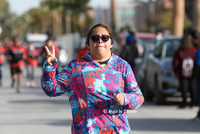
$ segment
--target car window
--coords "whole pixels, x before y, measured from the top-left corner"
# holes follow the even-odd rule
[[[173,57],[173,56],[175,52],[178,48],[180,44],[180,40],[178,39],[175,39],[171,40],[167,40],[163,42],[162,55],[162,57]]]
[[[156,46],[155,51],[155,53],[160,54],[161,54],[162,48],[162,44],[158,44],[160,45]]]

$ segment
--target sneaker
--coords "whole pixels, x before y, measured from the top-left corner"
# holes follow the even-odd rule
[[[16,88],[16,92],[19,93],[20,93],[20,88]]]
[[[31,81],[31,86],[33,87],[37,86],[36,85],[35,81]]]
[[[11,88],[14,88],[14,82],[11,83]]]
[[[28,86],[28,88],[31,84],[31,83],[28,79],[26,82],[26,86]]]
[[[197,117],[193,119],[193,121],[198,122],[200,122],[200,117]]]

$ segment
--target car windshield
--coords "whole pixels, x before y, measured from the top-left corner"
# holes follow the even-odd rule
[[[178,39],[174,39],[172,40],[167,40],[163,42],[162,57],[173,57],[173,56],[175,52],[178,48],[180,44],[180,40]]]

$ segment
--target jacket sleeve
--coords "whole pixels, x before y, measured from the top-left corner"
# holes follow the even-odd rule
[[[125,90],[123,94],[125,98],[124,103],[124,108],[127,109],[136,109],[141,106],[144,101],[144,98],[142,93],[136,81],[135,77],[131,68],[129,64],[126,70],[125,77]]]
[[[56,77],[55,73],[56,75],[56,67],[58,63],[56,62],[54,62],[51,66],[45,59],[43,66],[43,74],[41,78],[41,86],[44,91],[48,96],[52,97],[59,96],[68,91],[68,86],[70,82],[71,74],[71,67],[70,69],[69,65],[64,68]]]

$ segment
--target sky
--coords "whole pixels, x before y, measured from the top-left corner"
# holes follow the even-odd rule
[[[10,11],[19,15],[21,15],[27,11],[32,8],[38,8],[40,5],[40,1],[42,0],[7,0],[9,3],[10,7]],[[95,7],[94,8],[99,6],[100,5],[110,4],[110,0],[90,0],[89,4],[91,7]],[[126,2],[131,0],[116,0],[116,2]]]

